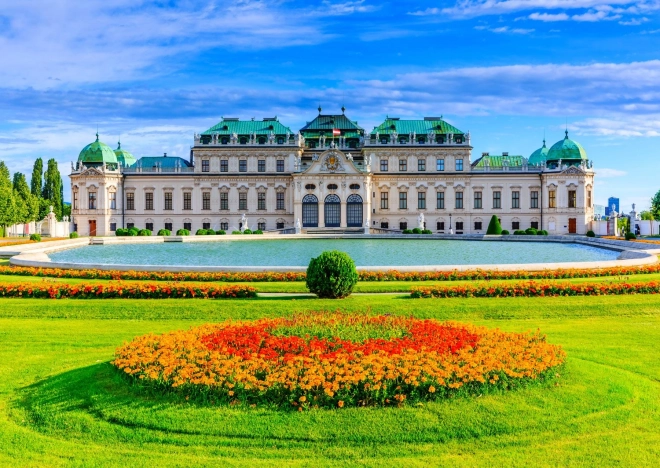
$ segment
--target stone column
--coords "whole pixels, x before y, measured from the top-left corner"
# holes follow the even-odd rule
[[[340,209],[340,227],[342,228],[346,228],[347,226],[347,205],[346,198],[345,196],[341,198]]]

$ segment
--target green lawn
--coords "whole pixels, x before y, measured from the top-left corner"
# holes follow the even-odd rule
[[[195,465],[294,466],[342,465],[347,466],[536,466],[543,465],[654,466],[660,453],[660,301],[657,296],[415,300],[399,296],[362,296],[336,301],[309,298],[240,300],[0,300],[0,442],[0,465],[25,466],[191,466]],[[229,318],[254,318],[300,311],[339,308],[467,321],[513,331],[541,329],[551,342],[564,345],[569,358],[556,387],[533,387],[505,394],[427,404],[417,407],[320,410],[300,414],[270,410],[197,406],[142,392],[117,376],[108,364],[115,347],[139,334],[171,330]]]

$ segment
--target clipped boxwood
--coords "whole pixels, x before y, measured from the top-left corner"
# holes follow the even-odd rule
[[[252,230],[248,229],[245,229],[243,232],[244,235],[251,234],[253,233]]]
[[[118,228],[117,230],[116,228],[115,235],[118,236],[124,236],[128,235],[128,230],[124,228]]]
[[[204,229],[198,229],[195,234],[196,235],[206,235],[206,230]]]
[[[307,269],[306,280],[306,285],[309,291],[315,294],[320,298],[344,298],[351,294],[354,287],[358,280],[358,274],[354,262],[349,255],[343,252],[334,250],[324,252],[318,257],[312,258]]]
[[[258,229],[258,230],[253,231],[252,234],[259,235],[263,235],[263,231]]]
[[[217,235],[226,235],[226,234],[225,230],[218,230],[214,233]]]
[[[41,242],[41,238],[40,234],[34,233],[36,234],[31,234],[29,238],[32,241]]]
[[[633,240],[637,239],[635,234],[631,232],[627,232],[626,234],[625,232],[625,239],[628,240]]]
[[[508,235],[511,233],[507,230],[502,230],[501,234],[504,235]]]
[[[171,231],[167,229],[160,229],[157,234],[159,236],[169,236],[171,235]]]
[[[587,230],[586,236],[589,237],[593,237],[591,238],[595,237],[595,235],[594,231],[590,230],[588,232]]]
[[[423,229],[425,230],[422,230],[422,234],[432,234],[432,231],[427,229]]]
[[[233,231],[232,232],[233,235],[239,235],[243,233],[239,230],[235,230]]]
[[[79,235],[76,231],[69,233],[69,238],[71,239],[78,238],[79,236]]]
[[[152,231],[148,229],[143,229],[138,231],[138,236],[150,236],[152,235]]]
[[[130,236],[137,236],[139,233],[139,229],[132,227],[133,228],[129,228],[128,231],[127,235]]]
[[[190,235],[190,231],[182,228],[183,229],[178,229],[176,233],[177,236],[188,236]]]
[[[412,231],[408,229],[405,229],[401,232],[404,234],[412,234]]]
[[[533,228],[529,227],[531,228],[526,229],[525,231],[527,235],[537,235],[538,232],[537,229]]]
[[[489,225],[487,229],[487,235],[501,235],[502,233],[502,228],[499,220],[497,216],[493,215],[490,220]]]
[[[216,234],[215,230],[211,229],[207,229],[206,231],[206,235],[216,235]]]
[[[514,233],[514,235],[527,235],[527,232],[523,230],[515,230]]]
[[[418,227],[414,228],[412,230],[413,235],[414,234],[422,234],[422,229],[421,229]]]

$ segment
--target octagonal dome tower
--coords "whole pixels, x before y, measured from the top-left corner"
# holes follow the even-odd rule
[[[588,159],[587,154],[583,147],[576,141],[569,139],[567,130],[566,130],[564,139],[554,144],[548,152],[546,160],[549,166],[552,164],[557,164],[561,160],[562,164],[573,165],[579,165],[583,161],[587,161]]]
[[[114,151],[107,145],[99,141],[99,136],[97,132],[96,137],[96,141],[89,144],[83,148],[79,155],[78,160],[80,162],[87,166],[96,166],[104,164],[117,166],[118,162],[117,157]]]

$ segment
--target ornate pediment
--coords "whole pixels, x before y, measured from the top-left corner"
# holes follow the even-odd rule
[[[584,174],[586,173],[582,169],[576,166],[569,166],[564,171],[563,169],[562,174],[585,175]]]
[[[306,174],[314,173],[337,174],[358,174],[362,173],[353,165],[352,157],[335,148],[330,148],[314,158],[312,164],[303,172]]]
[[[94,177],[103,176],[103,173],[99,170],[95,168],[91,167],[87,168],[78,175],[88,177]]]

